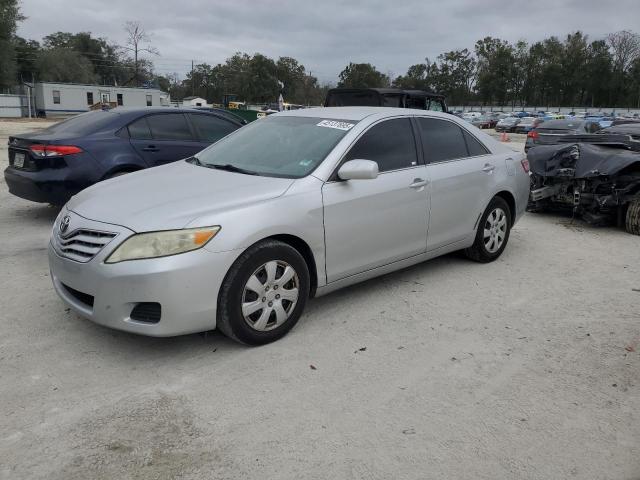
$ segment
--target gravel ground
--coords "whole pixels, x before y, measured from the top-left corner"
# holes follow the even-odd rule
[[[640,479],[640,326],[640,238],[612,228],[595,229],[563,217],[529,214],[514,228],[506,253],[494,264],[478,265],[453,254],[311,301],[306,314],[286,339],[257,349],[237,345],[216,332],[165,339],[139,337],[99,327],[74,315],[58,300],[50,284],[46,255],[47,240],[56,209],[13,198],[0,183],[0,361],[0,479],[197,479],[343,479]],[[6,135],[46,123],[0,122],[0,165],[6,166]]]

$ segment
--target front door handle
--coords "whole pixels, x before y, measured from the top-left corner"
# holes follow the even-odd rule
[[[150,145],[142,149],[143,151],[148,152],[158,152],[159,150],[158,148],[153,145]]]
[[[495,170],[495,166],[487,163],[484,166],[482,169],[483,172],[487,173],[491,173]]]
[[[413,183],[409,185],[409,187],[415,189],[423,187],[427,185],[428,181],[420,178],[415,178],[413,181]]]

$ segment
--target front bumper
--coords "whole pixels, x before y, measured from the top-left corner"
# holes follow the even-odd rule
[[[204,249],[162,258],[127,261],[114,264],[105,264],[104,260],[128,235],[121,235],[88,262],[83,263],[66,258],[54,247],[54,241],[50,242],[48,252],[51,276],[55,290],[63,301],[79,315],[99,324],[116,329],[149,336],[172,336],[214,329],[216,325],[216,312],[218,293],[227,271],[240,253],[236,251],[214,253]],[[131,314],[136,305],[145,302],[156,302],[161,304],[161,316],[157,324],[133,320]]]

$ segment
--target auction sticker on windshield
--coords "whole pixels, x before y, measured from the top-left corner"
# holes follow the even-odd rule
[[[329,128],[333,128],[346,131],[350,129],[354,126],[354,124],[332,120],[323,120],[317,124],[317,126]]]

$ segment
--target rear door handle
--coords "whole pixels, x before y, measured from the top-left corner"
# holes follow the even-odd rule
[[[487,163],[484,166],[482,169],[483,172],[487,173],[491,173],[495,170],[495,166]]]
[[[411,188],[413,188],[415,189],[423,187],[427,185],[428,181],[420,178],[416,178],[412,181],[414,182],[408,186]]]
[[[159,149],[153,145],[150,145],[142,149],[143,151],[148,152],[155,152],[159,151]]]

